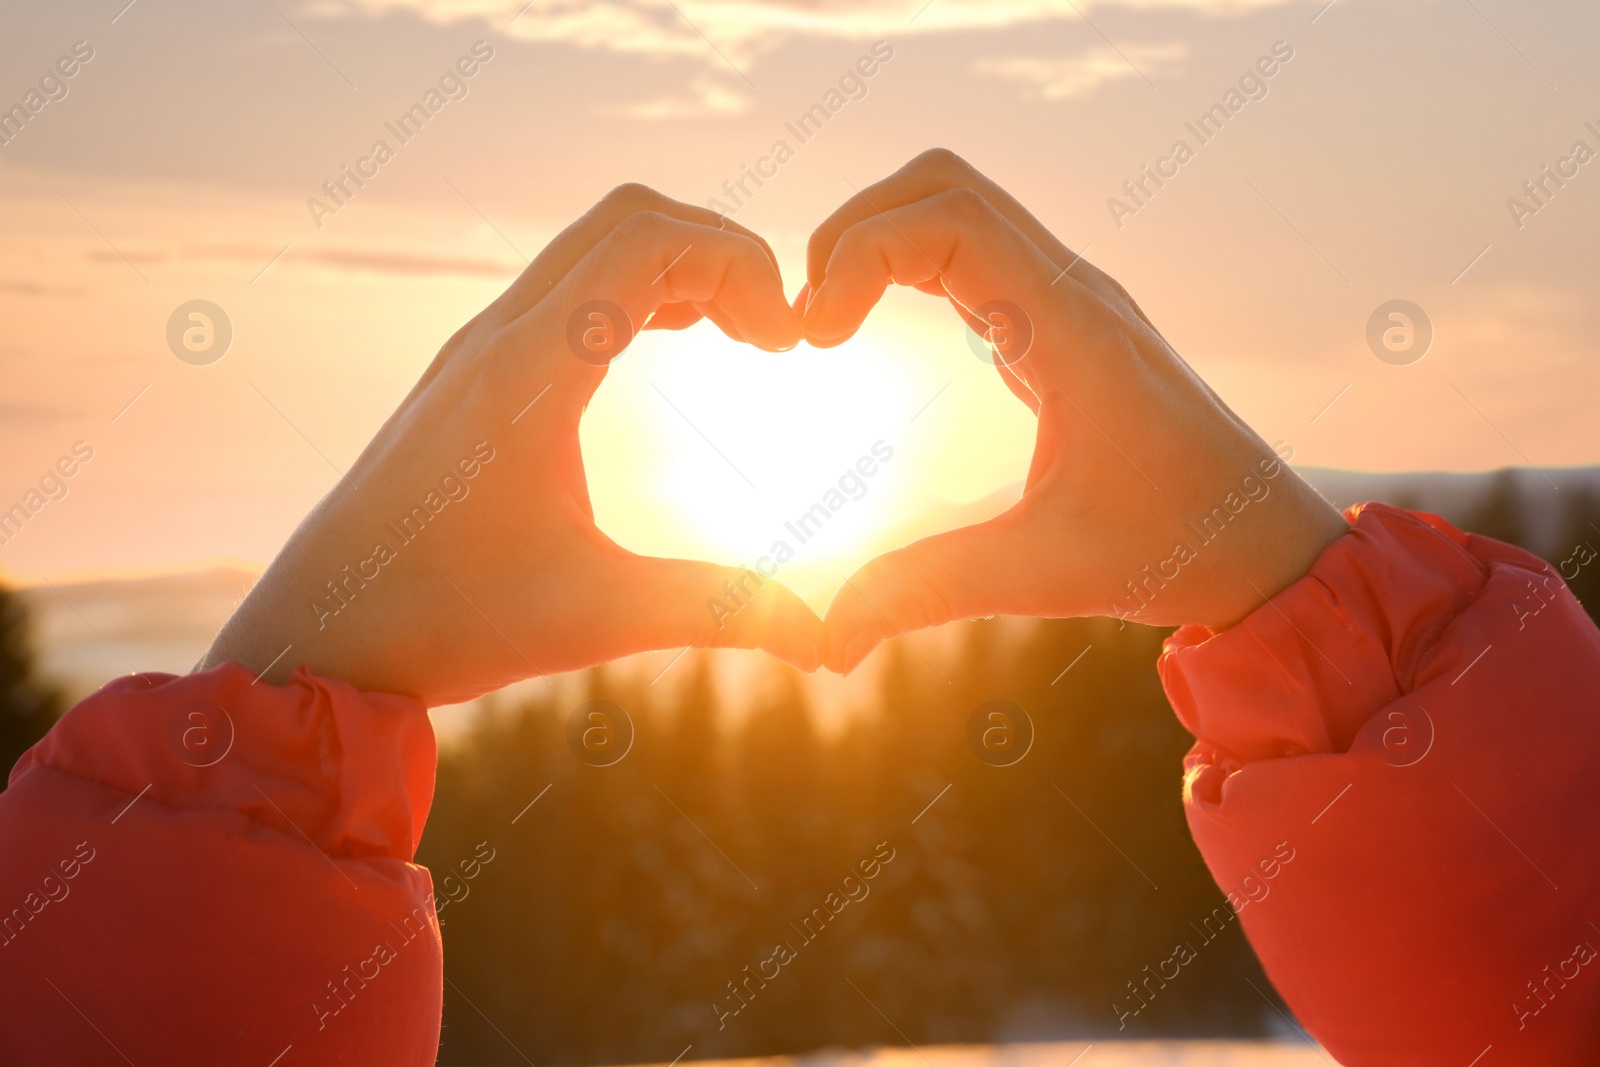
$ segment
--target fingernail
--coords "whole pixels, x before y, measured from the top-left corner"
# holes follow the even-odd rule
[[[814,289],[810,289],[808,284],[808,290],[806,294],[806,301],[803,315],[809,315],[812,306],[826,287],[826,279],[822,284]]]

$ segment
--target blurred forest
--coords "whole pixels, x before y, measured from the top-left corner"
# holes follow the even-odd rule
[[[826,1045],[971,1043],[1115,1034],[1128,985],[1187,941],[1198,953],[1120,1036],[1254,1035],[1283,1030],[1258,964],[1234,921],[1211,941],[1200,930],[1225,904],[1188,836],[1180,803],[1181,760],[1190,743],[1166,702],[1153,666],[1166,632],[1096,619],[1027,623],[997,619],[959,625],[959,651],[932,666],[902,640],[888,643],[871,708],[824,732],[803,678],[773,662],[770,692],[737,717],[716,698],[710,657],[685,656],[669,689],[617,667],[586,672],[586,695],[624,708],[636,734],[624,757],[607,767],[580,760],[568,738],[576,700],[542,696],[486,714],[469,737],[441,754],[436,800],[418,859],[433,871],[447,951],[442,1064],[609,1064],[805,1052]],[[1559,567],[1592,616],[1600,610],[1600,560],[1577,565],[1600,548],[1600,500],[1588,492],[1568,495],[1556,542],[1529,546],[1515,477],[1503,471],[1458,524],[1533,549]],[[0,757],[9,765],[59,714],[60,699],[35,673],[20,599],[0,591]],[[1037,733],[1025,759],[1001,768],[978,759],[968,744],[968,720],[980,705],[1001,698],[1025,708]],[[831,893],[838,914],[819,930],[799,928]],[[781,942],[795,951],[781,967],[767,961]],[[890,854],[868,879],[860,864]]]

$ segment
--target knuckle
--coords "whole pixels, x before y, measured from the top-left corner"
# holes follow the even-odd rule
[[[486,319],[488,308],[458,329],[443,345],[438,355],[439,360],[446,360],[451,358],[468,344],[469,339],[475,335]]]
[[[1087,286],[1082,292],[1082,296],[1076,313],[1080,318],[1082,334],[1099,346],[1131,356],[1137,356],[1137,347],[1129,333],[1130,322],[1125,304]]]
[[[953,620],[954,616],[949,600],[934,582],[926,580],[917,583],[914,602],[920,623],[925,627],[940,626]]]
[[[1113,277],[1097,268],[1093,268],[1093,273],[1101,288],[1112,297],[1131,306],[1134,302],[1130,293]]]
[[[648,240],[659,235],[667,220],[665,216],[653,210],[636,210],[629,214],[618,223],[613,232],[614,236],[619,240],[628,242]]]
[[[922,626],[938,626],[950,621],[955,617],[946,590],[951,588],[950,576],[945,562],[935,553],[925,553],[905,594],[916,624]]]
[[[817,228],[810,236],[807,243],[807,263],[820,267],[825,266],[828,258],[840,237],[835,226],[830,221]]]
[[[767,613],[762,598],[758,595],[748,597],[729,594],[730,585],[736,592],[743,572],[728,568],[715,573],[714,580],[707,582],[708,598],[703,609],[698,612],[690,634],[690,644],[694,647],[750,647],[761,630]],[[713,610],[713,604],[720,605],[721,612]]]
[[[732,263],[734,268],[741,276],[741,280],[765,280],[766,276],[773,273],[772,262],[758,242],[747,238],[742,238],[733,247]]]
[[[694,648],[705,648],[728,647],[736,638],[738,623],[737,617],[720,620],[708,607],[699,612],[691,626],[687,644]]]
[[[723,233],[709,235],[708,246],[726,248],[729,254],[739,261],[741,265],[766,259],[761,243],[755,238],[749,235],[728,231]]]
[[[883,611],[890,621],[892,627],[902,631],[920,629],[944,624],[953,618],[948,600],[943,593],[938,576],[930,574],[915,574],[898,582],[892,598],[881,602]]]
[[[634,182],[627,182],[617,186],[608,192],[602,200],[601,205],[620,212],[632,213],[648,209],[659,201],[660,195],[648,186]]]
[[[937,195],[941,206],[967,224],[978,224],[986,221],[995,215],[993,207],[981,193],[969,187],[963,186],[947,190]]]
[[[894,630],[914,629],[944,621],[940,611],[945,600],[938,590],[938,576],[926,572],[913,553],[901,549],[867,562],[852,580],[868,606],[864,616],[876,621],[887,621]]]
[[[829,258],[849,259],[858,253],[873,240],[874,233],[884,225],[882,217],[877,216],[853,224],[832,238]]]
[[[920,169],[953,179],[971,172],[971,166],[959,155],[951,150],[941,147],[933,147],[919,154],[913,161],[913,165]]]

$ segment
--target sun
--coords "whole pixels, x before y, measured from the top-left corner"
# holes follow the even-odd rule
[[[781,570],[776,576],[812,602],[822,600],[855,568],[922,517],[954,501],[971,500],[1021,477],[1032,433],[1003,425],[1027,421],[989,367],[974,357],[949,309],[923,304],[909,323],[892,314],[876,315],[853,341],[829,351],[803,345],[788,353],[769,353],[732,341],[707,322],[680,333],[645,333],[612,367],[584,421],[582,443],[597,522],[614,540],[635,551]],[[968,423],[985,446],[950,453],[951,419]]]

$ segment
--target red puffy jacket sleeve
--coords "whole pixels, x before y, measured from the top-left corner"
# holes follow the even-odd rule
[[[1459,532],[1437,517],[1371,504],[1351,511],[1352,529],[1326,550],[1308,574],[1226,632],[1187,627],[1170,637],[1159,665],[1172,705],[1198,741],[1186,760],[1185,801],[1191,832],[1275,985],[1309,1031],[1346,1065],[1538,1065],[1600,1062],[1600,687],[1600,634],[1552,568],[1518,548]]]
[[[434,738],[424,707],[412,698],[364,693],[299,669],[284,687],[255,683],[250,672],[232,664],[185,677],[141,674],[117,680],[75,707],[13,769],[0,811],[0,1062],[96,1064],[433,1064],[438,1044],[442,976],[441,947],[429,873],[411,862],[431,803],[435,768]]]

